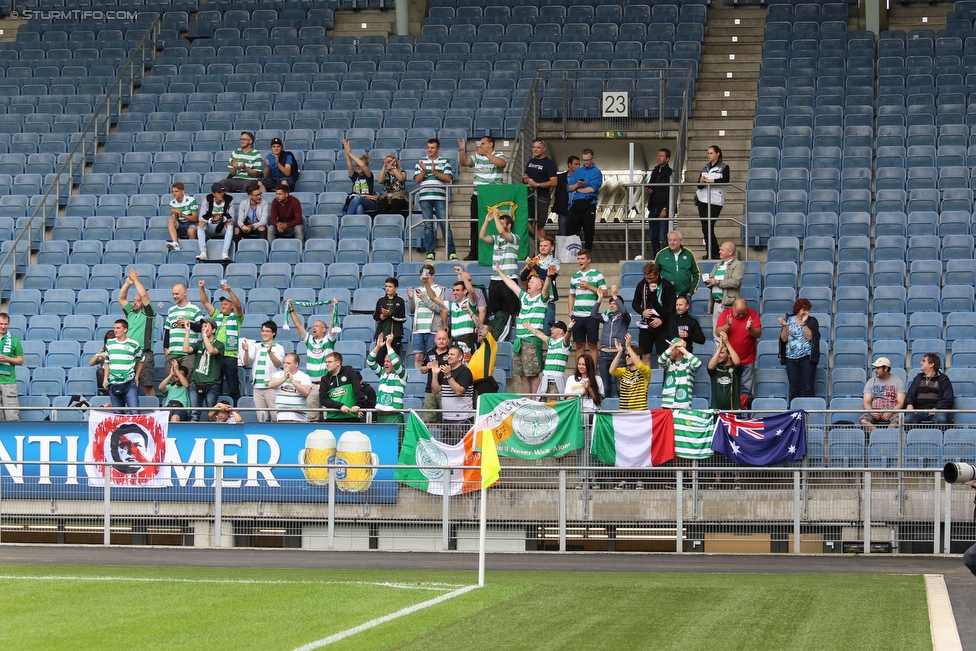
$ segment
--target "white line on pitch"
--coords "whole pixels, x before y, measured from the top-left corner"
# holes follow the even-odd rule
[[[952,607],[943,575],[939,574],[924,574],[930,623],[931,637],[934,651],[959,651],[963,649],[956,625]]]
[[[381,582],[345,581],[274,580],[234,579],[191,579],[167,577],[135,577],[113,576],[90,577],[80,576],[34,576],[0,575],[0,580],[51,581],[117,581],[161,583],[239,584],[275,585],[279,584],[312,585],[358,585],[423,590],[440,590],[444,591],[459,587],[459,584],[436,583],[423,583],[413,584]]]
[[[335,634],[317,641],[311,642],[296,649],[293,651],[312,651],[349,637],[374,627],[438,604],[481,587],[477,585],[470,585],[427,601],[405,608],[388,615],[371,620],[358,626]]]

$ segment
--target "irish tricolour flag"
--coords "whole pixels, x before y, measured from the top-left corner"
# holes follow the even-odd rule
[[[480,452],[475,451],[477,440],[473,430],[469,431],[462,441],[452,446],[433,439],[424,423],[414,411],[410,411],[406,425],[405,434],[398,461],[399,465],[394,474],[395,480],[417,489],[436,495],[444,495],[444,482],[447,477],[449,494],[453,496],[481,489],[481,473],[476,467],[463,471],[462,466],[480,466]],[[457,466],[457,469],[446,469],[442,466]]]
[[[673,418],[669,409],[661,410],[607,413],[596,413],[595,418],[592,449],[593,455],[604,464],[620,467],[648,467],[661,465],[675,458],[675,444]]]

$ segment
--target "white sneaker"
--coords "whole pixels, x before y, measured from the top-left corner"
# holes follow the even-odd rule
[[[167,243],[167,247],[171,250],[180,250],[180,246],[178,242],[176,241],[172,241]]]
[[[643,482],[637,482],[635,489],[638,490],[644,490],[645,486],[644,486]]]
[[[196,257],[197,260],[206,260],[207,258],[207,254],[205,251],[201,251]]]
[[[231,259],[228,252],[224,252],[223,254],[222,252],[222,260],[224,260],[228,261]]]
[[[620,481],[614,488],[614,490],[624,490],[628,487],[627,486],[625,481]]]

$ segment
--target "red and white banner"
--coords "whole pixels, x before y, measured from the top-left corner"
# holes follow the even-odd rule
[[[123,415],[101,412],[92,410],[89,420],[89,445],[85,453],[86,460],[96,463],[112,463],[111,475],[111,486],[130,487],[161,487],[170,485],[170,468],[147,464],[163,463],[166,459],[166,451],[169,413],[164,411],[131,415]],[[90,486],[104,486],[105,465],[88,465],[86,469]]]

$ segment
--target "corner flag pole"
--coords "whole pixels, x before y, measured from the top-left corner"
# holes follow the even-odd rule
[[[481,457],[481,475],[482,481],[480,507],[479,556],[479,586],[485,586],[485,558],[486,536],[487,488],[499,480],[500,467],[493,433],[486,427],[482,432]],[[477,437],[477,419],[474,430]]]

